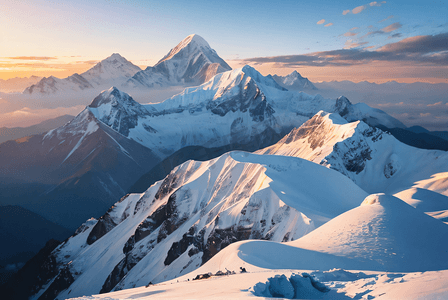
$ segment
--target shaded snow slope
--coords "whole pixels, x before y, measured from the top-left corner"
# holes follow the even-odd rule
[[[394,196],[396,196],[415,208],[424,212],[431,216],[444,222],[448,222],[448,197],[444,195],[424,188],[412,187],[412,188],[405,190],[395,194]],[[448,191],[444,190],[445,194]]]
[[[235,151],[206,162],[189,161],[175,168],[163,181],[159,181],[142,194],[131,194],[113,207],[96,224],[91,230],[75,237],[77,241],[70,239],[53,253],[60,269],[66,268],[69,272],[63,277],[70,282],[69,286],[58,290],[58,282],[47,287],[47,293],[60,293],[59,298],[71,297],[145,285],[150,282],[155,283],[178,277],[196,269],[225,247],[234,242],[247,239],[265,239],[280,242],[296,240],[312,230],[318,225],[359,204],[367,194],[348,179],[337,172],[299,158],[280,156],[264,156]],[[67,265],[66,255],[70,255],[71,264]]]
[[[417,149],[399,142],[393,136],[378,129],[369,126],[361,121],[357,121],[349,123],[339,115],[320,112],[300,127],[292,131],[275,145],[259,151],[258,153],[294,156],[304,158],[338,171],[350,178],[363,189],[371,193],[377,192],[394,193],[410,188],[417,183],[422,187],[441,193],[447,192],[443,172],[448,170],[448,153],[443,151]]]
[[[337,217],[303,238],[290,244],[302,248],[365,261],[372,261],[378,264],[381,270],[410,272],[448,269],[448,240],[442,237],[448,237],[448,226],[412,207],[396,197],[382,194],[375,194],[367,197],[360,206]]]

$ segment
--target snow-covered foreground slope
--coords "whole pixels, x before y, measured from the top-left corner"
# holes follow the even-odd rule
[[[174,280],[149,286],[130,289],[99,295],[81,297],[76,300],[95,300],[156,299],[253,299],[266,299],[267,295],[258,298],[255,286],[268,282],[277,276],[285,275],[289,277],[293,274],[299,274],[306,272],[331,289],[328,293],[317,293],[315,288],[310,283],[302,285],[300,291],[305,296],[299,299],[315,299],[338,300],[358,299],[431,300],[447,299],[448,295],[448,288],[446,284],[448,280],[448,270],[419,273],[396,273],[366,272],[339,270],[334,270],[322,272],[314,272],[307,270],[289,270],[268,270],[230,275],[212,277],[206,280],[190,281],[186,279]],[[291,287],[287,285],[274,285],[276,292],[286,294],[290,291]],[[283,295],[276,297],[287,298]]]
[[[236,241],[250,239],[263,239],[280,242],[296,240],[326,221],[358,205],[367,194],[348,179],[337,172],[298,158],[281,156],[257,155],[244,152],[231,152],[213,160],[204,162],[188,161],[173,170],[163,181],[159,181],[142,194],[131,194],[113,207],[98,222],[90,221],[78,230],[78,234],[57,248],[52,255],[55,269],[61,270],[56,278],[47,278],[49,283],[34,298],[43,295],[50,298],[59,294],[58,299],[107,292],[113,289],[121,289],[161,282],[184,275],[205,263],[223,248]]]
[[[259,151],[256,153],[294,156],[306,159],[338,171],[350,178],[358,185],[369,193],[382,192],[392,194],[408,189],[414,186],[432,190],[443,194],[448,192],[448,186],[445,174],[448,169],[448,153],[444,151],[418,149],[401,143],[391,135],[380,130],[369,126],[361,121],[348,122],[338,114],[331,114],[320,112],[300,127],[292,131],[275,145]]]
[[[361,205],[338,216],[300,239],[286,243],[263,241],[243,241],[232,244],[225,248],[204,265],[193,272],[168,282],[101,295],[78,298],[82,299],[122,299],[152,297],[160,299],[223,299],[227,298],[240,299],[259,297],[275,297],[301,299],[445,299],[448,295],[448,251],[448,226],[410,206],[398,198],[381,194],[367,196]],[[234,271],[239,272],[241,267],[250,273],[219,276],[219,272]],[[191,280],[202,274],[211,274],[211,278],[198,281]],[[362,272],[345,270],[364,270]],[[302,273],[305,269],[307,274]]]

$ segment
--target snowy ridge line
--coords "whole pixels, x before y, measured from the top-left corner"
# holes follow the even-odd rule
[[[242,152],[231,152],[211,161],[201,162],[189,161],[177,167],[166,178],[150,188],[143,194],[131,195],[110,210],[102,223],[107,222],[106,228],[110,228],[91,244],[85,246],[83,252],[71,257],[70,271],[79,273],[67,290],[58,292],[61,297],[89,294],[142,285],[164,281],[191,272],[214,256],[216,250],[240,239],[263,238],[280,242],[295,240],[314,229],[314,222],[321,222],[359,204],[366,194],[348,179],[336,172],[299,158],[275,156],[263,156]],[[310,218],[300,211],[313,203],[314,197],[324,198],[329,193],[341,206],[322,205],[313,209],[316,220]],[[309,183],[318,178],[327,178],[329,191],[316,190]],[[292,177],[303,183],[295,186],[273,183],[288,182]],[[352,187],[344,191],[332,188],[342,183]],[[57,249],[62,254],[72,241],[68,240],[67,244]],[[76,237],[80,242],[90,234],[86,232]],[[91,232],[96,232],[103,226],[98,223]],[[287,198],[295,194],[301,195],[299,199]],[[107,270],[103,270],[105,261],[109,261]],[[109,243],[114,243],[115,247],[105,247]],[[122,210],[126,204],[130,209]],[[71,289],[70,295],[66,294]]]

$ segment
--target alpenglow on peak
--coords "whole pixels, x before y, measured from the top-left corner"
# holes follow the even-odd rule
[[[195,48],[205,48],[211,50],[211,48],[207,41],[200,36],[196,34],[192,34],[188,36],[183,40],[174,48],[168,53],[168,55],[161,59],[159,63],[170,59],[178,53],[183,49],[190,45]]]

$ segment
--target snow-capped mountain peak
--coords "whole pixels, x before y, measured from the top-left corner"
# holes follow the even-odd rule
[[[129,134],[130,129],[137,127],[139,117],[144,118],[148,115],[148,111],[142,105],[137,102],[128,94],[119,90],[115,87],[111,87],[110,89],[104,91],[94,99],[88,108],[95,116],[99,120],[118,132],[126,136]]]
[[[294,71],[290,73],[290,74],[285,77],[289,78],[303,78],[303,76],[295,70]]]
[[[151,69],[146,69],[145,72],[159,73],[164,74],[170,83],[183,83],[192,82],[201,83],[208,80],[218,73],[231,70],[231,67],[222,59],[216,53],[203,38],[196,34],[194,34],[189,36],[182,41],[174,48]]]
[[[100,86],[106,84],[120,84],[126,80],[126,79],[131,77],[141,70],[139,67],[133,64],[118,53],[115,53],[110,56],[96,64],[96,65],[87,71],[81,74],[85,79],[92,83],[95,83]]]
[[[295,70],[294,71],[286,76],[280,76],[274,75],[273,78],[282,86],[289,89],[298,90],[317,90],[317,88],[313,85],[314,84]]]
[[[163,58],[158,62],[160,63],[170,59],[180,52],[185,48],[187,52],[188,51],[192,52],[198,49],[204,51],[204,50],[213,51],[207,42],[200,36],[196,34],[193,34],[188,36],[183,40],[174,48]]]
[[[92,102],[89,106],[89,107],[96,108],[104,104],[110,103],[114,106],[115,106],[120,102],[130,102],[132,98],[126,93],[121,91],[120,90],[113,86],[107,90],[102,91]]]
[[[118,53],[113,53],[113,54],[102,61],[103,63],[108,62],[127,62],[126,58],[125,58]]]
[[[218,55],[203,38],[196,34],[191,34],[183,40],[175,47],[168,52],[155,66],[146,68],[145,70],[138,72],[123,85],[129,87],[152,88],[158,86],[162,87],[171,85],[200,84],[209,80],[216,74],[231,70],[231,67],[222,59]]]

